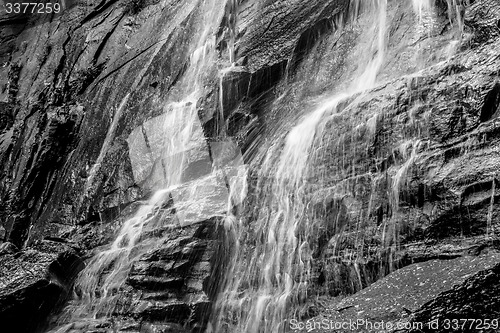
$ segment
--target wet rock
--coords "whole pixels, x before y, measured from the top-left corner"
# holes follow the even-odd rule
[[[5,238],[6,234],[6,231],[4,227],[0,225],[0,242],[3,242]]]
[[[174,324],[194,330],[200,330],[205,329],[216,288],[219,265],[213,256],[217,246],[217,218],[183,227],[172,228],[158,247],[147,252],[133,264],[127,280],[127,285],[114,312],[118,323],[122,321],[121,317],[126,318],[132,316],[134,320],[141,323],[141,328],[147,331],[145,327],[161,331],[163,323],[169,323],[167,332],[175,332],[175,325],[170,328],[169,324]]]
[[[440,318],[458,318],[454,315],[446,316],[446,306],[450,306],[460,312],[463,306],[468,307],[484,297],[479,291],[480,285],[489,279],[493,280],[500,258],[499,253],[491,253],[486,255],[477,257],[465,257],[449,260],[434,260],[410,265],[395,272],[376,282],[369,287],[336,303],[323,304],[322,315],[312,318],[311,321],[317,321],[326,320],[339,323],[362,320],[364,324],[357,326],[353,331],[360,332],[373,332],[380,331],[372,325],[384,321],[394,324],[406,325],[413,320],[428,325],[435,315]],[[485,309],[490,309],[488,313],[494,314],[498,305],[498,298],[494,297],[490,302],[486,302]],[[460,301],[453,303],[452,297],[462,297]],[[486,290],[494,291],[494,282],[491,289],[484,284]],[[316,329],[311,332],[327,332],[327,330]],[[470,308],[469,316],[476,312]],[[470,293],[466,292],[466,286],[470,287]],[[428,326],[422,332],[430,331]],[[473,290],[470,286],[477,288]]]
[[[169,0],[167,12],[158,1],[111,1],[102,3],[74,3],[66,7],[63,14],[20,22],[8,21],[3,26],[1,57],[3,73],[13,73],[10,86],[19,112],[11,110],[14,104],[9,102],[8,111],[0,113],[3,120],[5,114],[12,118],[8,123],[16,126],[16,135],[5,139],[6,144],[0,155],[3,161],[8,161],[4,171],[13,181],[5,182],[0,192],[11,217],[7,225],[8,233],[14,224],[24,231],[26,225],[38,225],[32,231],[34,239],[55,233],[73,223],[91,223],[115,218],[119,210],[142,195],[134,186],[142,182],[156,160],[147,153],[148,158],[140,160],[134,152],[141,152],[141,144],[131,146],[131,158],[117,152],[117,142],[134,138],[134,129],[164,113],[164,100],[177,97],[189,57],[189,40],[194,34],[195,24],[203,14],[196,8],[194,0],[184,4]],[[253,100],[276,84],[285,73],[286,61],[290,57],[301,34],[318,21],[337,15],[347,6],[348,1],[315,2],[310,5],[280,1],[272,5],[255,0],[243,3],[236,9],[239,23],[239,30],[232,33],[239,40],[237,54],[240,66],[248,66],[241,76],[234,78],[229,74],[222,90],[223,109],[230,109],[246,95]],[[45,142],[45,148],[40,151],[36,148],[44,136],[35,129],[51,106],[66,107],[75,105],[78,100],[85,110],[85,119],[71,130],[78,138],[78,145],[74,148],[72,140]],[[44,181],[49,178],[48,184],[40,184],[28,195],[21,190],[28,187],[26,177],[12,177],[17,165],[27,165],[33,160],[38,165],[50,165],[55,172],[28,170],[22,173]],[[216,93],[219,81],[215,69],[207,80],[207,95],[201,103],[209,121],[220,103]],[[240,143],[251,117],[247,104],[228,120],[235,135],[242,128]],[[32,199],[37,202],[26,216],[22,213]],[[27,239],[28,235],[15,230],[12,238]],[[1,94],[6,90],[7,82],[0,81],[2,85]],[[36,38],[40,43],[22,43]],[[26,28],[28,21],[34,24],[31,30]],[[157,22],[153,27],[147,23],[153,21]],[[221,56],[225,57],[226,51],[221,49]],[[248,73],[252,73],[250,88]],[[44,202],[50,202],[50,207],[45,207]],[[59,156],[56,164],[54,156]]]
[[[389,80],[366,94],[350,98],[336,108],[328,118],[312,172],[311,197],[318,230],[316,279],[328,286],[327,277],[334,294],[344,291],[353,292],[408,264],[438,258],[455,258],[464,254],[497,233],[498,197],[497,174],[498,164],[497,117],[497,75],[500,64],[493,48],[498,47],[499,40],[496,32],[484,33],[481,46],[471,45],[466,40],[461,46],[463,52],[456,53],[449,62],[439,62],[436,66],[426,67],[432,60],[415,49],[414,54],[426,58],[426,62],[411,62],[417,66],[423,66],[419,74],[404,78],[392,77],[408,70],[408,66],[395,65],[381,74]],[[493,21],[479,19],[480,13],[488,6],[494,14],[499,10],[498,3],[483,1],[466,8],[466,25],[470,33],[482,31],[479,25],[491,25]],[[326,52],[319,58],[312,57],[297,67],[299,74],[317,70],[318,75],[334,61]],[[350,63],[338,65],[336,75],[327,82],[317,79],[306,81],[318,88],[345,76]],[[412,55],[407,44],[395,54],[388,54],[391,63],[397,64]],[[357,35],[349,36],[349,30],[342,35],[331,31],[333,44],[345,38],[347,44]],[[397,21],[393,34],[399,34],[398,29],[412,25],[404,19]],[[455,38],[451,30],[443,30],[440,37],[450,42]],[[329,40],[324,38],[316,51],[331,50]],[[390,5],[395,14],[404,9],[405,4]],[[426,42],[441,48],[434,39],[437,35]],[[276,112],[286,112],[286,107],[275,107]],[[319,66],[313,62],[317,59],[327,59]],[[390,250],[394,244],[399,250]],[[436,24],[448,24],[438,20]],[[344,52],[339,47],[335,52]]]
[[[313,237],[317,286],[311,291],[337,295],[355,292],[396,269],[417,262],[455,258],[466,253],[481,253],[498,234],[499,192],[498,49],[500,7],[497,0],[476,0],[464,9],[464,29],[458,37],[444,0],[438,2],[438,17],[432,29],[422,36],[415,28],[414,15],[407,15],[410,1],[388,1],[391,26],[387,61],[380,75],[380,85],[363,96],[354,96],[339,105],[327,120],[310,181],[322,181],[321,188],[310,188],[313,222],[317,227]],[[204,18],[197,1],[130,1],[75,2],[61,15],[0,20],[0,223],[6,230],[6,239],[21,249],[21,254],[6,253],[0,260],[19,264],[36,257],[37,266],[49,265],[58,249],[30,250],[21,248],[45,237],[71,237],[89,252],[112,241],[125,215],[132,215],[148,192],[166,184],[162,141],[170,103],[182,99],[192,54],[191,42]],[[217,35],[218,56],[200,80],[204,90],[199,102],[184,105],[183,112],[195,106],[200,118],[190,152],[185,184],[172,193],[172,205],[184,205],[188,196],[200,207],[179,219],[182,228],[151,228],[142,236],[156,238],[172,233],[165,242],[135,262],[129,276],[122,314],[129,321],[131,312],[150,321],[130,324],[129,331],[180,331],[202,327],[217,288],[214,262],[224,260],[227,250],[215,241],[213,226],[198,222],[223,215],[228,203],[227,183],[247,177],[240,166],[255,157],[255,151],[285,132],[313,105],[309,101],[349,86],[352,73],[357,72],[358,57],[366,57],[366,47],[352,48],[367,22],[361,18],[355,25],[339,29],[350,0],[270,1],[240,1],[235,8],[225,8]],[[16,306],[42,302],[33,289],[63,294],[59,285],[46,277],[43,267],[34,271],[34,289],[28,286]],[[219,117],[229,126],[228,133],[239,137],[230,148],[215,144],[220,134]],[[197,184],[191,182],[209,174],[213,163],[226,167],[223,177],[208,177]],[[111,331],[111,328],[83,326],[67,330]],[[170,315],[182,324],[154,322]],[[244,156],[231,153],[236,145],[245,148]],[[47,296],[41,314],[55,301]],[[237,65],[230,67],[228,54],[232,54]],[[218,70],[225,66],[232,68],[223,75]]]
[[[0,102],[0,133],[2,133],[12,126],[13,120],[13,115],[12,108],[9,104],[2,102]]]
[[[174,168],[179,166],[169,164],[169,160],[175,160],[176,156],[185,153],[182,149],[185,147],[169,147],[167,143],[174,138],[168,135],[180,135],[184,122],[179,118],[179,114],[173,111],[151,119],[132,131],[127,140],[135,183],[140,184],[146,183],[145,186],[148,189],[156,189],[166,183],[169,179],[163,179],[166,171],[161,169],[167,166]],[[194,133],[190,141],[186,143],[190,148],[188,159],[189,163],[182,179],[183,183],[189,181],[208,175],[211,171],[211,163],[208,150],[199,120],[196,120],[193,129]],[[187,105],[181,110],[182,114],[188,113],[191,106]]]
[[[239,18],[241,22],[239,26],[241,37],[240,56],[246,57],[251,72],[275,65],[290,57],[301,34],[322,19],[331,18],[343,12],[348,6],[348,1],[329,1],[325,2],[313,1],[307,5],[300,2],[278,1],[274,3],[267,3],[249,2],[240,7]],[[259,5],[263,5],[260,11],[254,11],[248,10]],[[267,82],[264,78],[260,81]]]
[[[184,285],[184,277],[171,277],[165,278],[155,277],[139,276],[135,275],[128,279],[128,283],[135,288],[152,291],[159,290],[172,289],[176,290],[181,289]]]
[[[228,119],[233,110],[243,98],[249,95],[250,74],[243,67],[233,67],[222,73],[220,85],[221,103],[220,101],[224,119]]]
[[[2,326],[6,331],[27,332],[33,332],[38,331],[46,325],[47,318],[68,295],[74,277],[81,267],[82,263],[75,249],[64,244],[47,241],[43,241],[16,254],[5,254],[0,257],[0,317],[2,321]],[[30,320],[26,320],[26,314],[30,313]]]
[[[181,325],[173,323],[168,323],[154,324],[146,323],[140,326],[141,332],[148,333],[187,333],[191,331],[187,330]]]
[[[165,321],[179,323],[183,323],[187,321],[190,317],[191,311],[190,307],[185,303],[172,303],[158,303],[154,305],[148,306],[140,312],[140,316],[144,319],[150,321]]]

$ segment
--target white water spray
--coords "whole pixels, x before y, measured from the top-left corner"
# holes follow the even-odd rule
[[[353,82],[350,89],[345,93],[338,94],[320,102],[314,110],[302,118],[299,123],[287,135],[283,143],[277,142],[265,154],[259,169],[259,181],[257,185],[257,206],[259,210],[248,226],[232,217],[230,224],[234,241],[233,256],[230,263],[223,290],[216,304],[217,312],[214,322],[214,332],[249,333],[270,333],[281,332],[286,329],[286,320],[290,315],[291,305],[304,302],[307,298],[312,275],[312,244],[315,226],[308,220],[306,195],[308,182],[306,178],[317,140],[323,133],[326,115],[337,111],[339,104],[354,95],[371,88],[376,84],[377,76],[384,61],[387,41],[387,0],[381,0],[362,4],[358,1],[353,1],[353,7],[357,14],[351,15],[354,20],[359,12],[371,16],[375,26],[368,32],[366,37],[371,43],[370,55],[362,65],[364,69]]]
[[[422,22],[425,16],[432,8],[431,0],[412,0],[413,8],[419,19],[419,22]]]
[[[242,202],[247,190],[245,183],[237,180],[245,177],[245,172],[237,172],[234,177],[225,179],[231,189],[227,202],[228,214],[225,218],[224,226],[232,243],[230,250],[232,257],[228,265],[222,291],[216,305],[216,315],[212,323],[213,331],[219,333],[261,333],[282,332],[286,327],[285,319],[290,317],[291,307],[307,300],[312,273],[312,256],[315,227],[307,213],[308,205],[307,198],[309,169],[319,140],[322,136],[328,117],[377,84],[377,78],[385,61],[387,44],[387,0],[352,0],[353,18],[360,14],[372,17],[373,28],[365,32],[368,58],[359,61],[359,70],[347,91],[322,100],[291,129],[288,134],[266,151],[261,152],[258,180],[256,188],[256,211],[250,224],[233,213],[234,208]],[[205,2],[206,22],[211,22],[200,34],[191,54],[191,64],[186,75],[186,82],[193,82],[185,87],[186,94],[181,101],[168,102],[166,109],[170,115],[166,117],[158,146],[162,148],[160,169],[163,173],[160,189],[137,212],[133,218],[126,221],[110,248],[98,254],[81,274],[76,287],[83,293],[84,311],[93,313],[113,311],[112,297],[123,285],[131,265],[142,254],[144,249],[155,245],[147,244],[141,245],[141,236],[144,230],[161,211],[162,205],[170,199],[184,181],[182,172],[189,161],[186,153],[193,142],[193,133],[199,133],[200,126],[196,110],[197,100],[203,95],[200,77],[215,62],[213,32],[217,25],[222,7],[215,0]],[[197,202],[196,187],[192,187],[185,199],[177,202],[178,217],[175,223],[189,223],[193,202]],[[426,0],[414,0],[414,8],[421,21],[428,9]],[[234,62],[234,45],[230,45],[230,61]]]
[[[213,149],[210,157],[198,114],[197,103],[201,97],[206,95],[204,78],[216,64],[215,36],[224,11],[224,6],[218,0],[206,0],[198,3],[200,16],[200,24],[192,44],[187,71],[179,84],[182,95],[180,99],[167,101],[162,115],[148,121],[133,131],[129,137],[130,157],[136,181],[140,181],[156,191],[136,212],[133,217],[125,221],[112,244],[108,248],[94,255],[79,275],[75,284],[75,292],[80,295],[67,310],[73,323],[79,320],[92,320],[112,315],[133,263],[148,251],[162,245],[164,236],[146,238],[144,232],[156,228],[180,227],[206,220],[215,216],[223,216],[230,201],[234,206],[246,194],[245,187],[241,180],[245,175],[245,170],[241,168],[242,161],[241,157],[228,162],[222,167],[218,161],[219,157]],[[193,176],[188,170],[191,162],[209,162],[208,173]],[[211,193],[218,202],[209,202],[205,200]],[[231,186],[231,196],[227,192],[227,186]],[[66,332],[67,326],[56,332]],[[212,156],[213,164],[209,161]]]

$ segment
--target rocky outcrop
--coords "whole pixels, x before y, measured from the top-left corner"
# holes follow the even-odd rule
[[[71,3],[61,17],[29,16],[5,26],[2,31],[13,31],[9,37],[9,47],[2,49],[3,71],[10,74],[2,89],[0,100],[10,101],[2,115],[11,130],[2,134],[0,156],[4,164],[1,187],[3,219],[11,241],[20,246],[29,239],[35,239],[44,234],[66,233],[72,225],[112,220],[123,207],[144,195],[134,181],[126,141],[130,133],[139,125],[163,113],[163,102],[178,96],[189,58],[189,36],[193,35],[202,14],[196,7],[197,2],[181,3],[172,0],[163,5],[169,10],[162,11],[159,1],[105,1],[98,4]],[[231,109],[245,98],[257,100],[283,76],[286,60],[293,55],[296,39],[317,20],[327,19],[339,14],[347,5],[347,1],[307,4],[279,1],[272,4],[250,1],[238,7],[240,57],[247,58],[244,71],[249,73],[250,87],[232,97],[225,114],[235,128],[230,129],[234,135],[256,117],[251,115],[252,103],[237,109],[234,117]],[[205,128],[209,135],[218,136],[211,130],[214,125],[212,118],[219,106],[217,77],[213,76],[206,79],[209,88],[199,106]],[[223,33],[226,23],[222,19],[219,38],[222,42],[229,37]],[[222,43],[220,47],[221,57],[225,58],[228,52]],[[29,166],[22,172],[16,172],[23,165]],[[30,170],[31,161],[36,161],[36,167]],[[31,235],[24,233],[33,224]],[[62,143],[58,133],[65,133]],[[31,187],[34,178],[40,183]],[[276,12],[281,13],[277,22]]]
[[[134,264],[128,277],[127,284],[133,287],[136,295],[140,294],[140,299],[132,302],[134,310],[126,309],[123,314],[133,313],[145,325],[149,322],[165,322],[172,324],[177,324],[195,331],[203,332],[206,327],[209,311],[216,292],[216,280],[209,277],[219,275],[220,264],[214,254],[218,247],[217,238],[221,239],[221,233],[216,233],[216,221],[207,221],[171,232],[161,247],[147,253]]]
[[[420,307],[412,316],[412,322],[434,323],[433,331],[440,332],[445,332],[451,329],[460,329],[464,331],[480,330],[484,332],[498,332],[498,316],[500,312],[498,309],[499,299],[498,293],[500,268],[498,264],[493,267],[483,270],[472,276],[462,283],[447,291],[442,293],[432,300]],[[421,332],[430,331],[424,329],[416,328],[409,332]]]
[[[326,125],[314,172],[317,182],[312,199],[316,204],[313,212],[324,225],[318,235],[318,279],[331,284],[327,289],[334,294],[356,291],[392,271],[408,264],[438,258],[444,259],[462,255],[476,247],[492,245],[498,238],[498,194],[496,176],[498,165],[497,118],[481,116],[496,113],[496,104],[496,89],[500,59],[494,50],[500,46],[497,32],[491,33],[486,42],[484,32],[492,30],[499,12],[498,4],[485,0],[468,7],[465,16],[466,29],[461,44],[462,51],[444,61],[428,66],[432,61],[427,55],[407,44],[401,46],[399,53],[388,55],[394,65],[385,75],[409,70],[408,76],[391,79],[365,95],[354,96],[339,106]],[[427,41],[437,49],[453,40],[453,29],[434,36]],[[414,54],[425,59],[424,63],[415,62],[416,68],[404,67],[398,64]],[[395,20],[394,35],[398,35],[398,29],[406,29],[408,22]],[[478,19],[488,5],[495,14]],[[474,42],[479,34],[484,45]],[[395,17],[401,9],[394,6]],[[409,74],[420,65],[422,70]],[[441,40],[441,46],[435,43],[437,38]],[[479,20],[472,23],[474,17]]]
[[[289,323],[291,329],[303,327],[296,332],[306,331],[307,324],[312,329],[308,332],[327,332],[333,329],[338,332],[430,332],[434,331],[449,332],[451,328],[447,328],[445,319],[466,318],[474,319],[479,316],[494,319],[499,311],[491,304],[498,302],[497,297],[489,298],[490,292],[494,293],[497,284],[492,282],[498,269],[499,255],[497,251],[475,256],[469,256],[448,260],[432,260],[407,266],[378,281],[367,288],[338,302],[322,299],[301,314],[305,316]],[[319,311],[322,315],[311,318],[307,317],[313,311]],[[485,330],[492,333],[498,329]],[[458,330],[465,332],[471,330]]]
[[[111,0],[91,4],[75,2],[60,16],[38,16],[2,17],[0,58],[2,62],[0,96],[0,157],[2,168],[0,175],[0,220],[7,232],[6,238],[18,247],[23,248],[46,236],[72,238],[88,251],[110,241],[119,221],[137,206],[134,202],[148,195],[151,186],[143,186],[134,173],[134,164],[129,155],[131,133],[148,121],[164,114],[163,105],[179,96],[184,75],[189,64],[190,52],[189,42],[204,17],[198,6],[199,2],[117,1]],[[272,5],[255,1],[245,3],[236,14],[247,24],[244,44],[253,43],[258,35],[267,41],[259,44],[259,51],[250,45],[240,52],[242,66],[261,58],[261,63],[250,66],[241,71],[251,73],[251,92],[247,97],[248,85],[238,83],[239,78],[230,82],[241,87],[234,96],[227,88],[223,104],[234,135],[239,135],[239,144],[246,144],[245,126],[256,116],[251,114],[251,105],[238,108],[243,98],[259,98],[283,76],[284,61],[293,51],[295,40],[316,20],[330,17],[340,12],[335,3],[323,4],[318,1],[312,7],[281,1]],[[207,136],[217,137],[213,117],[219,106],[218,79],[214,70],[204,81],[209,88],[199,106],[202,123]],[[274,23],[275,5],[282,9],[281,21],[291,29],[280,38],[283,43],[275,42],[282,28]],[[138,294],[152,277],[132,275],[129,280]],[[227,24],[222,19],[219,37],[221,59],[226,55],[224,30]],[[206,279],[209,271],[202,271],[198,282]],[[171,286],[179,287],[181,282],[172,277]],[[160,306],[171,307],[174,301],[169,301]],[[163,284],[170,284],[167,272]],[[157,318],[161,311],[151,309]],[[193,261],[188,266],[204,265]],[[266,45],[275,45],[270,53]],[[188,320],[184,313],[179,322]],[[300,16],[288,14],[300,11]],[[235,117],[230,109],[236,108]]]
[[[160,237],[162,242],[145,253],[133,264],[125,284],[114,299],[110,299],[103,311],[109,311],[108,316],[98,319],[92,318],[85,312],[80,318],[72,316],[79,301],[73,301],[53,323],[50,332],[86,332],[90,331],[98,333],[125,332],[204,332],[214,297],[218,290],[217,279],[210,278],[221,274],[223,259],[214,255],[221,245],[220,240],[224,238],[221,230],[217,230],[217,220],[209,220],[183,227],[169,227],[152,230],[144,236],[152,240]]]
[[[6,332],[27,332],[40,331],[47,324],[49,316],[62,305],[69,295],[76,273],[80,270],[83,263],[78,254],[78,250],[70,244],[57,241],[44,240],[20,252],[6,251],[8,243],[2,244],[2,250],[0,254],[0,318],[2,322],[2,329]],[[13,244],[10,248],[14,248]]]

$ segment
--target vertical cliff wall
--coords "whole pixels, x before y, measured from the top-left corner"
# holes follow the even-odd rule
[[[287,133],[322,102],[351,86],[361,64],[369,55],[372,20],[356,14],[355,1],[229,1],[214,4],[210,29],[206,31],[207,1],[105,0],[98,2],[74,1],[59,15],[0,15],[0,241],[5,241],[2,249],[3,275],[22,274],[21,266],[37,272],[38,279],[5,280],[0,297],[10,297],[41,280],[66,292],[72,280],[49,265],[62,255],[65,267],[78,266],[80,256],[88,259],[111,244],[122,226],[161,185],[163,171],[158,144],[173,102],[185,102],[184,109],[196,111],[200,127],[196,138],[189,142],[188,172],[194,179],[206,173],[224,149],[216,143],[231,141],[229,157],[219,158],[226,163],[248,166],[248,197],[242,206],[234,205],[250,231],[259,215],[259,172],[267,150],[279,151]],[[366,93],[347,98],[319,122],[323,128],[308,162],[305,215],[315,228],[309,235],[311,258],[310,279],[304,299],[298,301],[306,318],[318,313],[311,299],[322,294],[334,296],[354,293],[403,266],[435,259],[450,259],[498,247],[498,119],[500,100],[500,6],[496,0],[456,1],[435,0],[432,16],[409,1],[387,1],[387,44],[375,85]],[[122,319],[117,329],[129,326],[136,330],[203,330],[213,309],[234,244],[222,225],[228,209],[224,197],[210,190],[209,211],[193,225],[172,230],[160,230],[160,222],[147,231],[164,242],[132,264],[122,296],[110,315]],[[194,63],[206,54],[210,60],[195,77],[200,88],[196,99],[187,104],[184,94],[192,82]],[[210,51],[197,51],[196,39],[205,33],[211,37]],[[171,207],[166,204],[156,213],[156,220],[170,220]],[[106,331],[111,323],[88,323],[78,328]],[[56,299],[40,302],[47,313],[58,303]],[[24,308],[24,297],[16,297],[14,312]],[[42,267],[29,265],[38,255],[44,258]],[[252,239],[245,255],[252,256]],[[67,317],[63,315],[56,326],[61,327]],[[426,316],[425,307],[417,315]]]

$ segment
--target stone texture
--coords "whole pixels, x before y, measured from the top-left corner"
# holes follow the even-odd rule
[[[497,297],[487,301],[488,293],[480,291],[481,286],[492,293],[497,284],[492,282],[498,269],[498,264],[500,257],[498,252],[492,252],[473,257],[465,257],[449,260],[432,260],[407,266],[380,280],[360,292],[336,302],[329,301],[324,299],[312,306],[314,312],[322,311],[322,315],[308,319],[308,313],[304,311],[304,321],[319,322],[325,320],[339,323],[362,320],[372,324],[386,322],[394,324],[393,329],[379,329],[361,324],[353,330],[345,329],[338,332],[378,332],[382,331],[391,332],[426,332],[437,331],[441,332],[450,331],[444,329],[444,318],[472,318],[479,315],[493,319],[498,313],[497,309],[492,304],[497,302]],[[423,330],[405,330],[406,325],[417,322],[423,324]],[[441,329],[433,330],[429,325],[438,317],[441,323]],[[314,329],[310,332],[328,332],[329,330]],[[480,308],[471,308],[477,304]],[[400,328],[395,327],[399,321]]]
[[[205,330],[212,302],[217,291],[217,280],[209,278],[220,275],[221,264],[214,254],[219,248],[222,235],[216,218],[184,226],[173,226],[166,228],[146,231],[147,239],[162,239],[154,247],[142,255],[132,266],[125,285],[114,298],[110,299],[110,312],[107,316],[97,319],[86,316],[79,318],[71,317],[73,309],[73,302],[50,324],[51,332],[86,332],[93,331],[105,333],[120,332],[185,332],[201,332]]]
[[[499,264],[492,267],[481,271],[471,276],[467,280],[447,291],[440,294],[434,299],[421,306],[412,316],[412,322],[440,323],[433,331],[440,332],[444,332],[449,331],[450,327],[464,330],[480,330],[484,332],[498,332],[498,326],[494,320],[497,319],[500,312],[498,308],[499,301],[498,297],[499,279]],[[477,319],[481,320],[470,321],[464,325],[463,319]],[[421,332],[426,330],[414,329],[409,332]],[[477,318],[479,313],[481,318]]]
[[[408,40],[401,40],[398,54],[387,54],[390,70],[384,71],[385,75],[395,76],[368,93],[350,97],[336,109],[326,123],[316,164],[313,168],[312,200],[319,227],[316,252],[318,256],[318,280],[326,279],[332,293],[354,292],[394,270],[411,263],[430,259],[460,256],[477,246],[490,246],[498,240],[497,164],[498,143],[494,134],[497,130],[498,120],[480,115],[496,113],[496,89],[500,59],[496,51],[500,44],[496,33],[489,34],[487,43],[482,35],[484,44],[479,45],[474,42],[476,34],[483,34],[469,19],[480,15],[484,8],[490,6],[492,12],[498,13],[498,3],[483,0],[467,8],[462,50],[446,62],[437,61],[433,66],[430,58],[426,59],[420,72],[401,78],[397,77],[415,69],[401,66],[408,56],[427,57],[426,52],[415,50]],[[454,38],[454,31],[445,29],[438,34],[430,36],[429,45],[433,45],[436,52]],[[409,26],[408,16],[393,20],[394,37]],[[396,19],[406,3],[393,4],[389,10]],[[324,83],[316,79],[311,83],[321,87]],[[360,282],[354,277],[361,271]],[[494,22],[485,18],[481,23]],[[397,43],[396,37],[389,43]],[[346,35],[338,38],[352,38]]]
[[[2,322],[2,329],[6,332],[29,332],[38,331],[44,327],[50,314],[54,312],[68,296],[74,278],[81,267],[82,262],[76,249],[68,244],[45,240],[40,242],[29,248],[13,254],[4,252],[0,254],[0,318]]]

